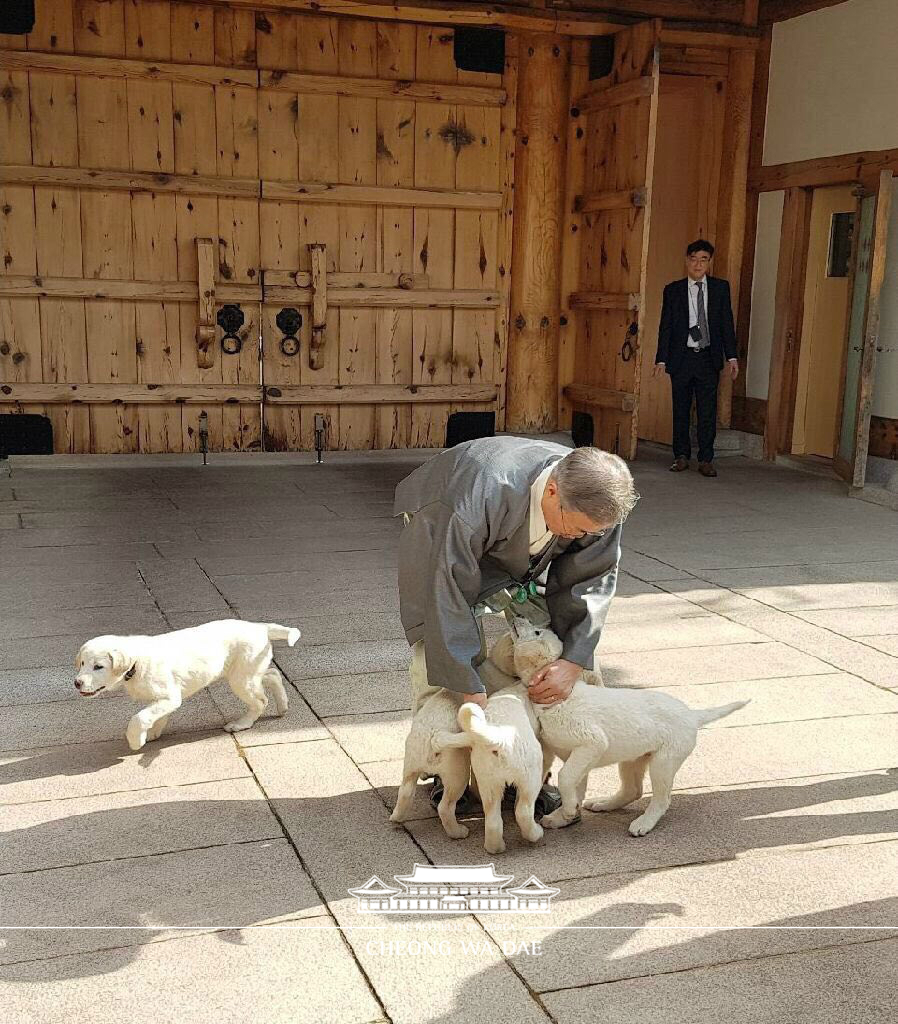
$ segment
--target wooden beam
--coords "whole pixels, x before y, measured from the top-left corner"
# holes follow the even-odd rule
[[[564,396],[574,403],[580,405],[588,405],[603,408],[609,408],[625,412],[632,412],[636,406],[636,395],[628,392],[616,391],[590,385],[570,384],[563,388]]]
[[[255,179],[177,175],[162,173],[118,171],[68,167],[43,167],[27,165],[0,165],[0,184],[41,185],[110,191],[119,191],[208,195],[238,198],[259,198],[259,180]]]
[[[661,67],[661,75],[698,76],[725,80],[729,74],[729,65],[725,63],[705,62],[665,59],[662,52]]]
[[[898,148],[874,151],[867,151],[759,167],[752,169],[748,182],[749,189],[760,192],[781,190],[794,187],[817,187],[875,181],[881,171],[886,170],[898,171]]]
[[[326,275],[329,288],[344,289],[351,288],[355,289],[374,288],[428,289],[430,285],[430,278],[428,274],[344,272],[331,272]],[[309,288],[313,282],[311,272],[271,269],[263,269],[265,286]]]
[[[681,21],[719,22],[725,24],[740,25],[743,19],[743,0],[550,0],[552,7],[571,7],[581,10],[590,10],[603,14],[613,10],[615,15],[626,18],[627,22],[660,18],[674,22]]]
[[[310,275],[312,316],[311,335],[309,350],[309,369],[321,369],[322,351],[327,339],[328,282],[326,245],[322,243],[313,243],[309,245],[310,260],[312,269]]]
[[[801,338],[802,316],[811,204],[811,194],[807,189],[787,189],[784,203],[776,285],[773,339],[770,361],[767,414],[764,442],[764,457],[772,461],[778,454],[791,449],[792,414],[794,407],[798,360]]]
[[[474,209],[497,210],[501,207],[502,197],[500,192],[482,192],[404,188],[398,187],[349,185],[321,182],[276,182],[262,181],[262,198],[282,202],[293,202],[348,205],[382,205],[394,207],[418,207],[452,209]]]
[[[65,54],[0,50],[0,69],[55,72],[105,78],[134,79],[144,81],[173,81],[216,86],[245,86],[256,88],[258,84],[258,71],[250,69],[222,68],[218,66],[139,61],[97,56],[80,56]]]
[[[327,297],[328,306],[345,308],[468,309],[499,308],[501,297],[499,291],[487,291],[460,289],[438,289],[416,290],[397,288],[328,288]],[[296,287],[265,286],[263,301],[267,304],[283,304],[312,305],[312,289],[301,289]]]
[[[872,263],[870,268],[869,291],[862,346],[857,419],[857,438],[852,485],[857,488],[864,485],[869,444],[870,425],[875,383],[874,374],[880,327],[882,286],[884,281],[887,253],[887,241],[891,204],[892,182],[892,171],[886,170],[881,172],[876,202]]]
[[[786,20],[819,10],[825,9],[845,2],[845,0],[761,0],[759,14],[759,22],[767,24]]]
[[[734,429],[757,435],[763,435],[765,431],[767,404],[767,400],[748,397],[734,394],[733,399],[731,427]]]
[[[557,429],[558,405],[558,355],[560,308],[560,272],[570,64],[569,40],[532,35],[519,38],[519,48],[512,263],[506,406],[507,430],[541,433]]]
[[[457,84],[433,83],[425,81],[394,80],[323,75],[269,70],[261,70],[259,74],[261,88],[305,94],[321,94],[355,98],[401,99],[473,106],[498,107],[507,103],[507,94],[504,88]]]
[[[738,300],[735,304],[737,343],[741,372],[731,389],[734,396],[744,396],[746,392],[747,368],[751,313],[751,301],[754,270],[759,202],[759,192],[749,190],[746,199],[741,271],[738,292]],[[751,108],[751,121],[749,137],[749,177],[762,161],[765,135],[770,55],[772,34],[769,29],[764,32],[761,45],[756,56]]]
[[[189,281],[152,281],[82,278],[61,278],[13,276],[0,277],[0,297],[76,298],[101,300],[118,299],[137,302],[197,302],[197,283]],[[263,291],[259,285],[237,284],[218,282],[216,286],[216,302],[248,303],[261,301]]]
[[[216,247],[211,238],[198,238],[196,240],[198,276],[197,288],[198,292],[198,301],[197,322],[195,334],[197,367],[201,369],[211,369],[215,363],[214,345],[216,338],[216,288],[215,283],[216,269]]]
[[[731,50],[730,55],[730,72],[727,83],[723,129],[722,153],[716,222],[717,226],[715,273],[729,281],[734,311],[738,309],[741,270],[744,252],[747,188],[751,135],[752,101],[756,61],[755,51]],[[734,382],[728,373],[723,373],[718,396],[718,420],[727,429],[730,425]],[[746,369],[744,363],[740,368],[743,375]]]
[[[569,301],[570,309],[587,311],[594,310],[625,310],[638,311],[640,307],[640,298],[639,293],[614,293],[580,292],[571,294]]]
[[[574,203],[574,211],[582,213],[639,208],[645,207],[647,202],[645,189],[625,189],[617,191],[607,191],[588,193],[576,197]]]
[[[661,32],[661,44],[717,48],[732,50],[743,49],[753,51],[757,49],[759,44],[759,34],[754,30],[726,32],[705,31],[693,28],[680,28],[664,27]]]
[[[361,384],[328,386],[320,385],[270,386],[265,388],[265,403],[275,405],[327,405],[459,403],[475,403],[492,402],[496,400],[498,390],[495,384],[471,385],[424,385],[418,386]]]
[[[41,185],[113,191],[213,195],[232,198],[259,198],[260,179],[250,179],[102,170],[65,167],[37,167],[29,165],[0,165],[0,184]],[[261,181],[262,198],[281,202],[290,201],[322,204],[375,205],[455,209],[475,209],[498,210],[502,203],[502,193],[347,185],[325,182],[283,182]]]
[[[603,89],[597,89],[586,93],[574,104],[574,108],[581,113],[588,113],[607,109],[634,101],[652,94],[652,79],[647,75],[621,84]]]
[[[227,0],[226,6],[237,9],[289,11],[306,12],[317,15],[337,15],[382,21],[399,21],[440,25],[466,25],[503,28],[524,33],[555,33],[563,31],[570,35],[585,35],[608,34],[621,28],[626,21],[612,14],[590,16],[567,11],[557,12],[541,7],[528,8],[522,5],[476,2],[445,2],[439,0],[329,0]],[[204,3],[218,4],[224,0],[200,0]]]
[[[178,404],[201,405],[236,404],[259,404],[262,399],[262,386],[233,384],[211,385],[187,384],[42,383],[8,384],[0,384],[0,398],[6,402],[56,404]]]

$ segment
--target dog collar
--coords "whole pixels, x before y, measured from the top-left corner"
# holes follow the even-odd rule
[[[125,681],[132,679],[136,671],[136,661],[129,670],[125,673],[124,678]]]

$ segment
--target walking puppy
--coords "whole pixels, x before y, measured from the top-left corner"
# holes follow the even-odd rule
[[[170,715],[186,699],[217,680],[226,679],[234,694],[248,707],[244,714],[224,726],[228,732],[249,729],[267,707],[266,687],[271,689],[279,716],[287,712],[288,700],[280,673],[272,664],[271,640],[282,640],[292,647],[300,637],[299,629],[273,624],[252,623],[240,620],[221,620],[156,636],[100,636],[85,643],[77,654],[75,687],[84,696],[89,697],[103,690],[111,691],[123,686],[132,699],[149,704],[131,718],[126,734],[130,749],[136,750],[162,734]]]
[[[533,705],[541,742],[564,760],[558,782],[563,805],[542,820],[543,827],[560,828],[578,821],[581,806],[590,811],[613,811],[624,807],[641,797],[646,768],[652,782],[652,798],[646,810],[629,825],[629,833],[641,837],[652,830],[668,809],[676,772],[695,747],[699,729],[744,707],[749,701],[735,702],[718,708],[695,710],[667,694],[635,689],[610,689],[577,682],[569,698],[554,705]],[[514,654],[516,669],[524,681],[544,665],[560,657],[563,644],[550,629],[537,629],[525,619],[517,618],[512,626],[515,633]],[[619,792],[609,799],[583,802],[590,769],[617,763],[621,782]]]

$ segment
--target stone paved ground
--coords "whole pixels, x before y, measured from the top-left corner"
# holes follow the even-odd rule
[[[751,696],[747,709],[707,730],[680,775],[671,813],[652,835],[635,841],[625,831],[638,809],[596,816],[528,848],[508,825],[509,850],[496,866],[521,883],[531,874],[561,890],[549,915],[403,919],[360,915],[347,891],[375,875],[388,882],[417,863],[486,863],[479,820],[467,841],[448,842],[421,798],[419,818],[402,829],[389,824],[407,723],[406,646],[401,637],[395,583],[397,525],[389,519],[392,488],[422,455],[332,456],[319,468],[306,457],[222,459],[204,470],[191,460],[18,461],[0,482],[0,984],[4,1021],[171,1022],[515,1022],[816,1022],[894,1021],[898,914],[898,517],[886,508],[847,500],[835,483],[739,459],[726,460],[717,481],[670,473],[651,455],[634,466],[643,499],[625,533],[624,571],[600,651],[605,676],[614,685],[657,686],[702,707]],[[83,638],[105,632],[154,632],[233,614],[300,625],[305,638],[277,660],[293,686],[290,712],[233,738],[220,729],[234,702],[222,688],[196,696],[175,714],[165,738],[132,755],[122,735],[133,706],[125,696],[79,700],[72,684],[71,658]],[[607,792],[613,776],[596,771],[590,791]]]

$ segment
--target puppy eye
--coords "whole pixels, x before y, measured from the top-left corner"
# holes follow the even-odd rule
[[[96,671],[102,670],[102,665],[97,664],[97,665],[94,666],[94,670],[98,670]]]

